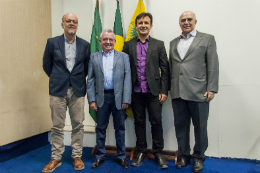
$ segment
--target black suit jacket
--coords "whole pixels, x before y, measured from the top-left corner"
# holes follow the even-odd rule
[[[169,84],[169,65],[165,48],[164,43],[165,42],[152,38],[150,35],[148,46],[146,64],[146,75],[149,87],[151,92],[154,96],[158,96],[159,94],[163,94],[168,95]],[[127,53],[129,55],[131,71],[132,83],[132,87],[134,90],[134,85],[137,79],[137,53],[136,49],[137,43],[137,39],[136,37],[131,40],[124,43],[124,45],[123,52]]]
[[[49,95],[61,97],[65,96],[70,85],[71,84],[75,94],[78,98],[86,95],[86,78],[88,71],[88,64],[90,56],[90,44],[86,41],[76,36],[76,55],[75,64],[71,72],[67,68],[66,63],[65,50],[65,46],[64,35],[48,39],[47,42],[43,58],[43,68],[45,72],[49,78]]]

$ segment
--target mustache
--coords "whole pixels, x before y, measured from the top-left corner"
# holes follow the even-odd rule
[[[112,46],[112,43],[105,43],[105,46]]]

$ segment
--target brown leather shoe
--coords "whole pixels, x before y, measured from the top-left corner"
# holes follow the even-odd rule
[[[42,171],[43,172],[50,172],[54,171],[56,167],[60,166],[62,164],[61,160],[58,160],[52,159],[45,167]]]
[[[84,164],[80,157],[75,157],[73,160],[74,169],[77,170],[83,170],[85,168],[84,165]]]

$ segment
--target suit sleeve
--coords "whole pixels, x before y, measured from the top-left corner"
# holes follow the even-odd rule
[[[89,75],[88,74],[88,65],[90,57],[90,45],[88,42],[87,46],[86,55],[84,63],[85,65],[85,76]]]
[[[211,36],[208,46],[206,55],[207,61],[207,83],[208,81],[207,87],[207,91],[211,91],[216,93],[218,92],[218,88],[219,72],[219,67],[218,56],[216,50],[216,43],[214,37],[215,36]]]
[[[53,58],[51,50],[51,44],[49,39],[48,38],[44,53],[43,60],[43,69],[48,76],[49,78],[50,76],[52,71],[53,65]]]
[[[131,71],[130,67],[129,56],[125,54],[123,55],[124,57],[124,67],[125,71],[124,74],[124,81],[123,96],[122,103],[126,103],[131,104],[131,95],[132,91],[131,76]]]
[[[160,45],[159,60],[159,64],[161,71],[161,83],[160,94],[163,94],[168,95],[169,85],[169,64],[165,48],[163,41]]]
[[[95,101],[96,101],[95,98],[95,76],[93,64],[93,60],[94,56],[91,56],[90,59],[88,68],[88,72],[87,87],[87,95],[88,101],[89,103]]]
[[[128,42],[125,42],[123,48],[122,52],[127,53],[125,54],[129,55]]]

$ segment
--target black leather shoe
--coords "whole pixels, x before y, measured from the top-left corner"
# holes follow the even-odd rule
[[[129,164],[127,160],[125,159],[119,159],[119,164],[120,164],[122,168],[129,168]]]
[[[203,170],[203,163],[202,163],[198,161],[194,161],[193,168],[193,172],[198,173],[198,172],[202,172]]]
[[[135,159],[134,157],[132,164],[130,165],[135,166],[140,166],[147,158],[146,154],[144,153],[139,153]]]
[[[161,154],[162,153],[157,153],[155,156],[156,161],[158,165],[161,169],[167,169],[168,167],[168,166],[167,162]]]
[[[187,166],[190,162],[190,160],[186,160],[185,158],[182,158],[178,160],[176,164],[176,167],[180,169],[181,168],[183,168]]]
[[[101,159],[96,159],[94,163],[92,165],[91,169],[95,169],[99,168],[101,164],[105,162],[105,160]]]

